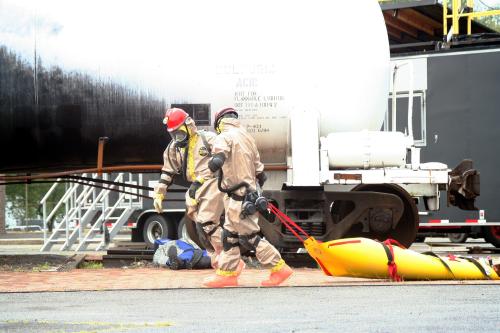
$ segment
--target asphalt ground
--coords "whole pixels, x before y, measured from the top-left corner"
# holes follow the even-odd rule
[[[500,332],[500,285],[390,285],[386,286],[358,286],[271,288],[190,289],[176,290],[126,291],[7,294],[0,294],[0,332],[212,332],[432,332]]]

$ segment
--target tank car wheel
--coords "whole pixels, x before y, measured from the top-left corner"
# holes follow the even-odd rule
[[[498,248],[500,248],[500,226],[486,226],[488,227],[483,227],[483,235],[486,241]]]
[[[404,209],[403,213],[397,224],[395,229],[389,228],[380,228],[380,225],[376,225],[378,232],[373,232],[372,224],[370,227],[370,233],[362,232],[362,223],[354,224],[344,237],[366,237],[383,241],[387,239],[392,239],[396,240],[404,246],[409,247],[416,239],[419,221],[418,210],[413,199],[404,189],[397,185],[389,184],[362,184],[355,187],[352,191],[369,191],[387,193],[397,195],[403,201]],[[352,202],[340,202],[339,204],[334,203],[332,207],[332,213],[340,219],[346,216],[353,208]]]

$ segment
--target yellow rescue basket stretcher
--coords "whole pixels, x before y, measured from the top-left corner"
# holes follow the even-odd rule
[[[394,240],[388,240],[381,242],[365,238],[347,238],[324,242],[317,241],[314,237],[310,237],[306,232],[286,215],[273,205],[269,203],[269,208],[278,218],[297,238],[303,242],[308,253],[318,264],[326,275],[334,276],[389,279],[394,281],[415,280],[500,280],[499,276],[492,267],[492,263],[484,259],[475,259],[471,257],[465,257],[449,255],[445,257],[440,257],[431,252],[419,253],[405,248]],[[297,231],[303,234],[307,239],[302,238]]]

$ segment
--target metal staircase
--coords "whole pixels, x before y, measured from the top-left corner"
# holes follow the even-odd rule
[[[108,245],[128,221],[135,210],[142,208],[142,198],[128,194],[113,192],[111,188],[124,189],[116,185],[111,185],[111,187],[99,188],[94,187],[92,181],[74,183],[66,186],[66,192],[48,214],[47,200],[53,195],[56,188],[60,183],[55,182],[40,202],[42,209],[44,228],[44,243],[40,251],[50,251],[54,245],[60,245],[59,251],[83,251],[91,249],[97,251],[106,249]],[[119,173],[112,182],[121,182],[134,183],[132,174]],[[84,174],[83,177],[98,178],[97,174]],[[57,221],[59,211],[64,208],[64,215]],[[108,181],[109,176],[104,173],[102,179]],[[52,231],[49,233],[49,224],[53,221]],[[128,176],[125,182],[126,175]]]

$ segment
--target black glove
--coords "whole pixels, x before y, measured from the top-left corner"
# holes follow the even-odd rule
[[[191,185],[188,190],[188,195],[193,199],[195,199],[195,195],[197,190],[202,186],[202,183],[198,182],[199,181],[194,181]]]
[[[256,177],[258,181],[259,186],[262,187],[263,187],[264,183],[266,182],[267,178],[266,174],[263,172],[262,172],[257,175],[256,176]]]
[[[223,165],[225,161],[226,158],[224,154],[222,152],[220,153],[214,154],[208,163],[208,166],[211,171],[211,172],[215,172],[219,170]]]

